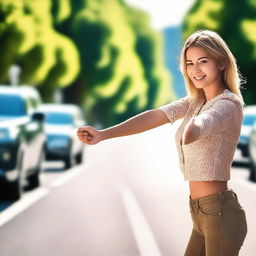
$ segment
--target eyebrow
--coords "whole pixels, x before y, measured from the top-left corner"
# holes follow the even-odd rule
[[[201,57],[199,58],[197,59],[199,60],[203,58],[209,58],[207,57]],[[193,62],[190,60],[185,60],[188,61]]]

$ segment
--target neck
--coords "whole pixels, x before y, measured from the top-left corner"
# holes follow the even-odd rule
[[[223,86],[221,87],[215,87],[203,88],[205,94],[206,100],[206,102],[222,93],[226,88]]]

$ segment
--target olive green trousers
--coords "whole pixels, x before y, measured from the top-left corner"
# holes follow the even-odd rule
[[[240,204],[236,193],[231,189],[202,197],[193,199],[189,196],[190,213],[193,221],[193,228],[184,256],[239,256],[239,251],[244,241],[247,234],[247,222],[245,212]]]

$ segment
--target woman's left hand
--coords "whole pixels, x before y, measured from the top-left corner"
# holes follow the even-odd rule
[[[184,145],[189,144],[195,141],[199,138],[200,134],[200,127],[196,124],[195,123],[195,119],[193,118],[191,118],[185,127],[182,137],[182,141]]]

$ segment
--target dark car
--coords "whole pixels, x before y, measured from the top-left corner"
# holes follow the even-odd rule
[[[39,95],[35,89],[26,86],[18,87],[0,86],[0,176],[2,195],[11,199],[16,200],[20,198],[25,187],[32,189],[38,187],[40,184],[40,175],[42,163],[44,156],[44,152],[45,136],[43,126],[43,113],[37,113],[37,109],[41,103],[41,100]]]
[[[237,148],[241,150],[242,156],[247,157],[249,156],[248,146],[249,144],[249,136],[251,132],[254,122],[255,124],[256,118],[256,105],[251,105],[244,107],[244,116],[241,129],[241,133],[239,138],[239,142]]]
[[[83,154],[84,146],[77,138],[76,134],[77,128],[85,124],[82,113],[78,106],[71,104],[43,104],[40,108],[40,112],[44,113],[45,119],[45,131],[47,135],[46,150],[46,160],[63,160],[65,164],[65,169],[67,169],[78,163],[78,164],[82,163],[82,158]]]
[[[250,180],[255,181],[256,181],[256,122],[255,122],[252,128],[249,138],[249,148],[250,166]]]

